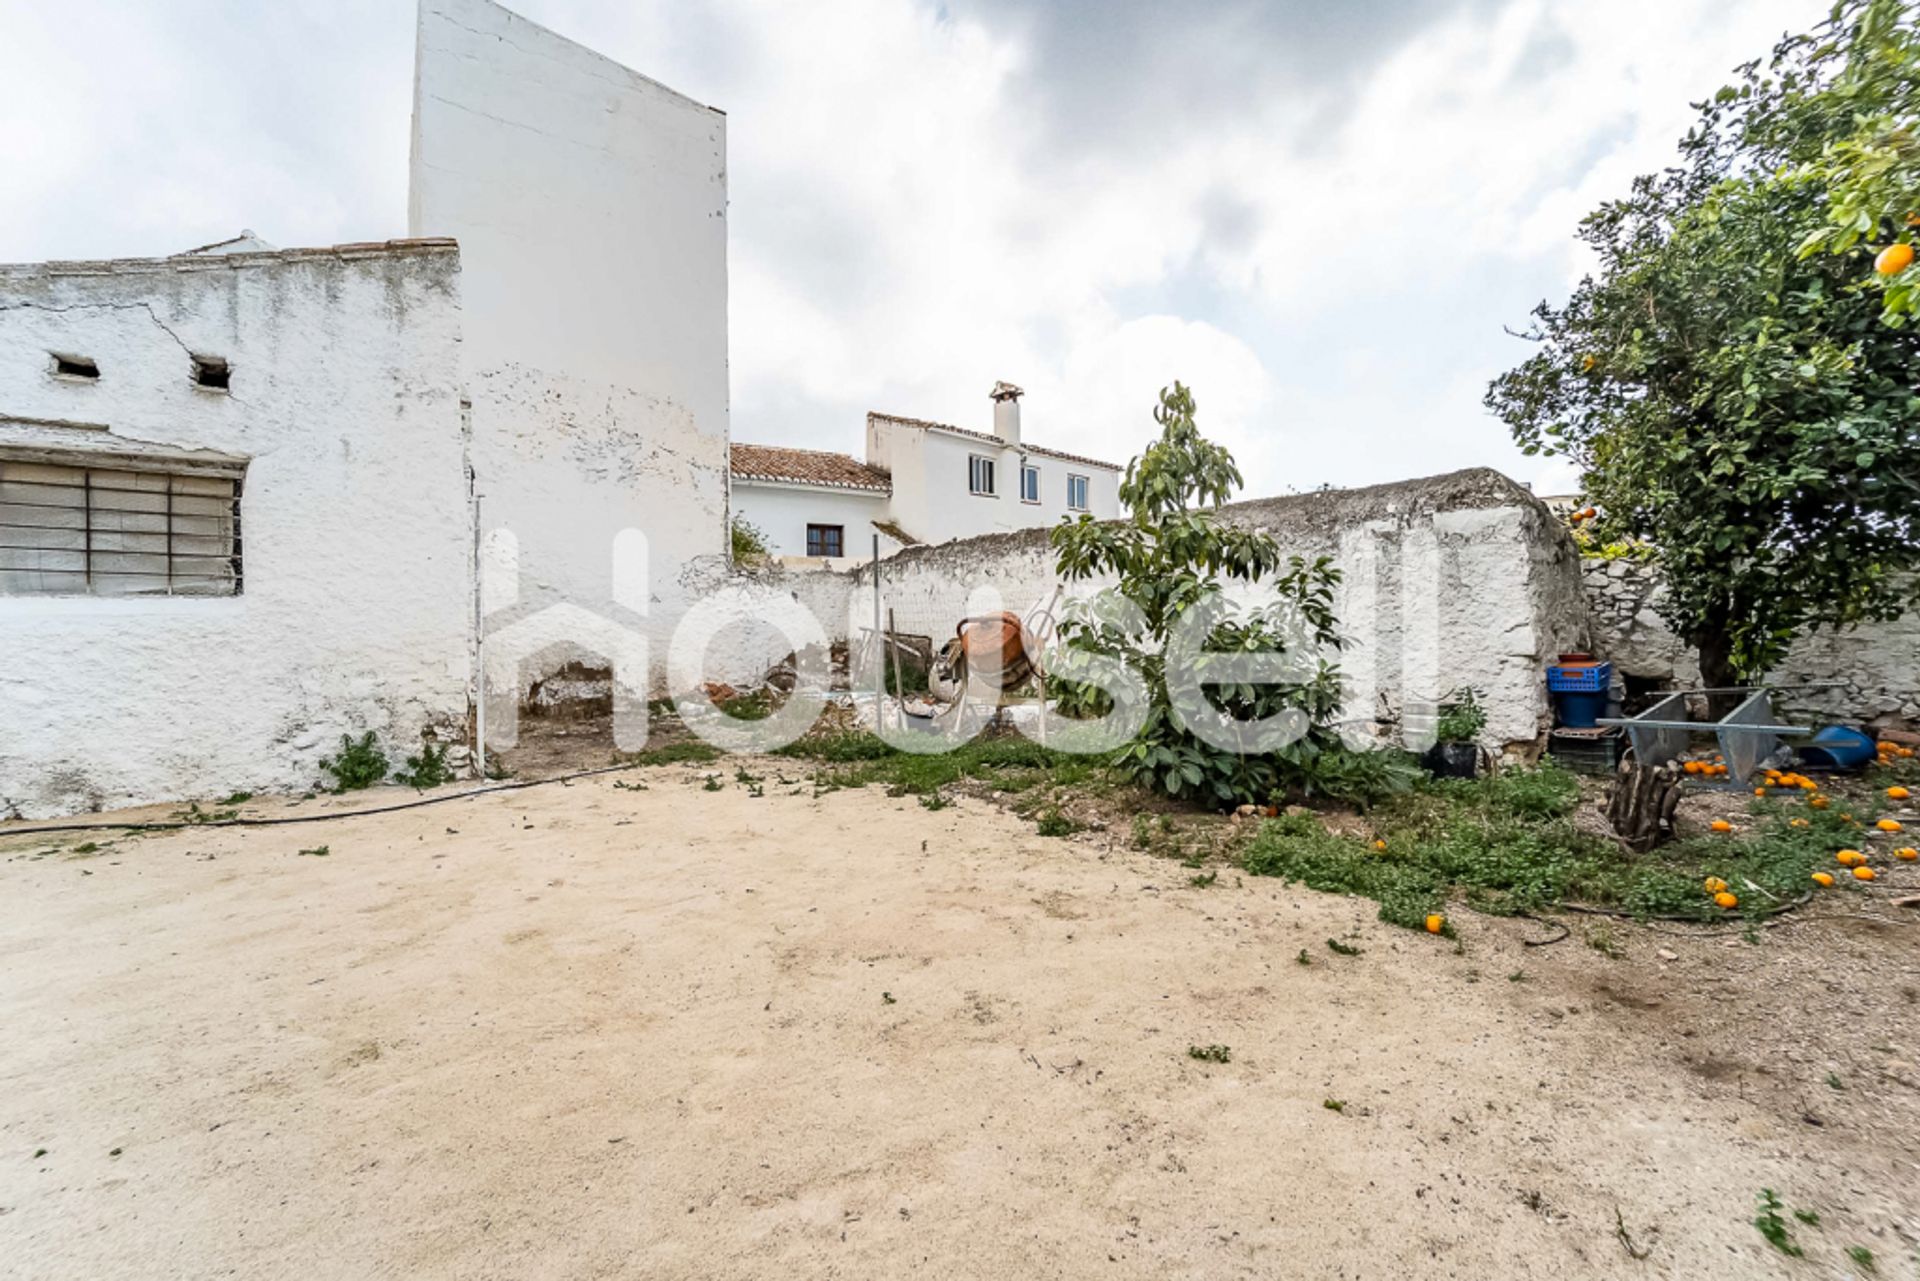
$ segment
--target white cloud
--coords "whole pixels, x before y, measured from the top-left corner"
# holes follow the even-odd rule
[[[1176,376],[1195,387],[1205,428],[1235,447],[1254,493],[1333,480],[1358,483],[1483,462],[1546,480],[1478,406],[1485,379],[1523,353],[1499,330],[1579,273],[1576,219],[1639,172],[1666,164],[1697,99],[1786,29],[1820,17],[1804,0],[1631,0],[1597,13],[1577,0],[1461,0],[1450,18],[1412,5],[1387,21],[1418,29],[1379,52],[1343,45],[1337,74],[1285,44],[1294,29],[1284,8],[1264,10],[1261,22],[1194,22],[1178,42],[1102,40],[1097,24],[1157,22],[1152,5],[1053,12],[1050,44],[1029,11],[947,10],[913,0],[521,1],[525,14],[729,112],[735,438],[858,450],[868,407],[984,426],[994,379],[1021,382],[1037,440],[1097,456],[1129,456],[1150,434],[1154,391]],[[164,253],[251,226],[281,244],[401,234],[413,31],[409,0],[312,0],[291,4],[0,0],[0,154],[10,197],[0,204],[0,258]],[[1147,61],[1099,75],[1061,58],[1105,56],[1117,47]],[[1365,14],[1313,9],[1316,37]],[[1077,92],[1071,130],[1049,116]]]

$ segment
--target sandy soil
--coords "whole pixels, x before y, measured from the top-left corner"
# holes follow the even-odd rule
[[[1785,926],[1759,943],[1618,928],[1530,949],[1542,926],[1462,915],[1462,947],[1378,924],[1371,906],[1226,872],[1204,889],[1181,866],[1085,840],[1059,841],[976,799],[930,813],[908,798],[779,786],[770,762],[764,799],[680,766],[309,826],[147,835],[84,854],[17,837],[0,843],[0,1274],[9,1277],[1461,1277],[1847,1276],[1846,1245],[1873,1248],[1883,1277],[1920,1275],[1920,1088],[1915,926],[1898,915]],[[1749,1223],[1761,1186],[1823,1216],[1820,1228],[1794,1224],[1808,1262],[1775,1256]],[[1229,1063],[1196,1062],[1188,1046],[1229,1045]]]

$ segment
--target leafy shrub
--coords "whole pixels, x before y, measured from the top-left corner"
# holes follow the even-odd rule
[[[732,558],[736,564],[747,566],[763,564],[771,558],[771,547],[764,532],[740,515],[735,515],[731,521],[730,532]]]
[[[419,790],[424,790],[439,786],[454,779],[454,772],[447,762],[447,749],[435,743],[426,743],[419,754],[406,757],[404,769],[394,772],[394,781]]]
[[[1337,803],[1368,809],[1392,796],[1410,791],[1423,777],[1423,772],[1413,758],[1406,753],[1390,749],[1355,751],[1340,744],[1303,757],[1296,768],[1300,789],[1310,796],[1318,796]]]
[[[1439,743],[1474,743],[1485,729],[1488,717],[1485,709],[1480,705],[1476,692],[1470,686],[1455,692],[1450,701],[1442,704],[1436,726],[1436,738]]]
[[[336,757],[320,759],[320,768],[334,778],[331,790],[337,793],[366,789],[386,780],[389,768],[388,758],[378,745],[374,732],[368,730],[358,740],[343,732],[340,750]]]
[[[1060,578],[1070,582],[1113,574],[1119,585],[1062,612],[1058,692],[1074,714],[1104,711],[1103,698],[1073,683],[1075,655],[1098,655],[1123,662],[1143,678],[1148,695],[1144,721],[1134,741],[1114,754],[1113,764],[1137,780],[1175,797],[1227,806],[1304,784],[1309,760],[1338,743],[1332,725],[1342,695],[1338,670],[1321,656],[1339,647],[1331,600],[1340,576],[1328,560],[1284,559],[1270,535],[1219,520],[1218,508],[1243,481],[1230,454],[1198,433],[1192,394],[1176,381],[1154,412],[1162,435],[1129,465],[1119,493],[1130,514],[1120,522],[1097,522],[1088,517],[1056,525],[1050,536]],[[1263,604],[1250,615],[1214,625],[1195,659],[1199,703],[1177,714],[1165,664],[1170,641],[1188,610],[1215,605],[1227,582],[1266,585]],[[1294,670],[1275,682],[1254,684],[1227,679],[1226,663],[1248,653],[1290,653]],[[1304,735],[1276,751],[1256,750],[1247,723],[1288,711],[1302,714]],[[1239,733],[1245,746],[1227,747],[1205,740],[1185,726],[1197,716],[1217,718],[1229,738]]]

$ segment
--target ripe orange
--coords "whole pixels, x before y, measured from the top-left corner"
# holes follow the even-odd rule
[[[1767,792],[1765,787],[1756,787],[1753,794],[1757,797],[1765,797]]]
[[[1695,760],[1688,760],[1683,763],[1683,769],[1685,773],[1692,774],[1697,774],[1701,772],[1703,768],[1703,763]]]
[[[1710,824],[1711,830],[1717,833],[1730,833],[1733,829],[1732,824],[1726,820],[1722,819],[1715,819]]]
[[[1377,851],[1384,851],[1388,848],[1385,839],[1376,839],[1373,844],[1373,848]]]
[[[1824,809],[1828,807],[1829,802],[1825,796],[1816,795],[1808,799],[1810,807],[1817,809]]]
[[[1824,887],[1832,887],[1835,883],[1835,879],[1831,874],[1824,871],[1817,871],[1812,874],[1812,880]]]
[[[1853,869],[1853,876],[1857,879],[1863,881],[1871,881],[1877,878],[1873,868],[1861,864]]]
[[[1714,894],[1728,889],[1728,883],[1719,877],[1707,877],[1704,883],[1704,887],[1707,893]]]
[[[1902,831],[1901,823],[1892,819],[1879,819],[1875,825],[1878,830],[1890,833]]]
[[[1881,251],[1875,260],[1875,269],[1878,274],[1885,276],[1897,275],[1914,262],[1915,254],[1913,245],[1905,243],[1896,243]]]
[[[1721,891],[1714,896],[1715,903],[1723,909],[1734,909],[1738,904],[1738,899],[1733,893],[1726,891]]]
[[[1435,913],[1428,915],[1425,919],[1425,927],[1428,932],[1434,934],[1439,934],[1443,931],[1445,924],[1445,919],[1443,915]]]
[[[1838,851],[1835,859],[1844,866],[1852,867],[1866,863],[1865,855],[1858,850],[1849,848]]]
[[[1886,789],[1886,795],[1889,799],[1896,800],[1904,800],[1908,799],[1910,794],[1908,789],[1902,786],[1894,786]]]
[[[1810,825],[1808,820],[1803,818],[1795,818],[1790,821],[1790,826],[1794,828],[1806,828]]]
[[[1903,847],[1894,850],[1895,857],[1904,861],[1914,861],[1920,858],[1920,851],[1912,847]]]

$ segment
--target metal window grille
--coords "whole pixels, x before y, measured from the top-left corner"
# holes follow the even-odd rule
[[[225,596],[238,595],[242,588],[241,475],[67,465],[0,458],[0,595]]]

